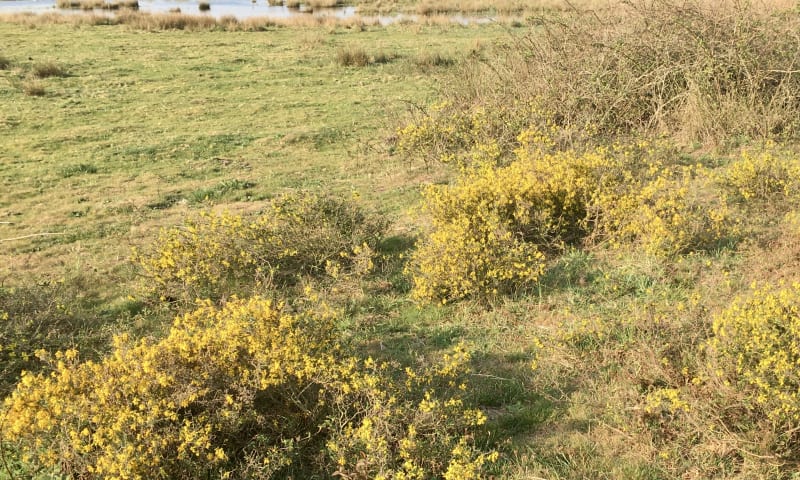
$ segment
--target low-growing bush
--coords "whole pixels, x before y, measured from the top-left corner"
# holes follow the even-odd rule
[[[743,200],[769,200],[778,195],[786,197],[797,194],[800,190],[800,159],[788,152],[781,152],[773,147],[757,153],[746,150],[740,156],[730,163],[721,175],[721,180],[735,195]]]
[[[43,280],[35,284],[10,287],[4,286],[0,287],[0,396],[5,396],[13,387],[23,370],[36,371],[41,367],[41,362],[36,358],[35,351],[41,349],[52,351],[64,348],[65,345],[103,343],[103,335],[90,331],[93,323],[88,314],[76,308],[75,295],[77,287],[66,284],[63,280],[51,281]]]
[[[431,186],[424,191],[424,207],[433,221],[433,231],[420,244],[413,256],[410,268],[414,276],[414,296],[419,299],[449,301],[469,296],[491,296],[511,292],[535,284],[545,268],[545,252],[560,249],[564,244],[579,241],[586,233],[587,209],[592,192],[591,177],[580,170],[597,159],[589,156],[580,157],[567,153],[555,156],[528,155],[521,151],[519,160],[504,167],[497,167],[490,161],[466,169],[453,185]]]
[[[192,312],[176,318],[165,339],[134,342],[123,336],[116,338],[113,352],[99,362],[79,362],[76,349],[50,356],[51,373],[24,374],[16,390],[4,403],[3,445],[30,471],[51,472],[78,478],[235,478],[246,479],[330,477],[336,475],[348,478],[442,478],[467,480],[480,477],[483,467],[497,455],[477,450],[468,433],[486,420],[483,414],[464,405],[467,352],[458,347],[433,366],[399,372],[390,366],[345,355],[332,332],[333,317],[324,307],[295,314],[284,313],[279,305],[257,298],[232,301],[220,309],[205,301]]]
[[[436,162],[466,166],[475,163],[476,158],[480,161],[490,160],[498,164],[507,163],[514,159],[513,152],[519,145],[517,138],[522,131],[532,126],[532,122],[541,119],[543,124],[548,124],[547,116],[541,115],[529,103],[524,106],[517,104],[508,105],[474,106],[467,111],[462,111],[459,106],[446,101],[433,105],[427,109],[415,109],[415,118],[399,129],[397,137],[397,149],[399,153],[413,160],[420,160],[429,165]],[[525,110],[528,115],[522,116],[518,115],[518,110]]]
[[[640,172],[638,178],[632,176],[626,192],[622,195],[602,193],[597,200],[596,209],[603,219],[598,224],[598,233],[611,241],[614,246],[633,244],[643,248],[647,253],[655,255],[672,255],[713,248],[735,233],[734,225],[724,196],[716,188],[709,170],[696,166],[654,168],[646,173]]]
[[[422,240],[412,259],[410,270],[414,278],[414,295],[419,299],[449,301],[470,296],[491,296],[526,288],[536,283],[544,268],[547,254],[561,252],[564,246],[605,241],[617,247],[632,245],[655,255],[667,256],[711,248],[732,233],[732,227],[725,198],[715,186],[712,175],[702,166],[679,166],[668,148],[646,142],[580,151],[553,151],[554,141],[548,133],[534,127],[519,135],[514,161],[506,166],[497,166],[494,154],[472,159],[452,185],[430,186],[424,193],[424,208],[432,218],[432,233]]]
[[[323,275],[327,268],[347,269],[359,255],[368,255],[374,248],[387,224],[377,215],[368,213],[356,203],[332,197],[309,194],[289,194],[273,199],[262,214],[250,217],[228,214],[203,213],[199,218],[187,221],[185,225],[163,231],[155,245],[147,250],[134,250],[133,261],[141,267],[153,292],[157,292],[163,298],[191,302],[197,298],[219,299],[234,294],[251,294],[271,285],[286,286],[295,282],[301,275]]]
[[[795,431],[800,424],[800,381],[797,370],[800,358],[800,284],[796,283],[790,286],[775,288],[767,285],[755,287],[750,296],[737,299],[731,306],[715,318],[713,325],[714,336],[708,341],[709,365],[712,373],[749,392],[752,403],[785,432],[790,430]]]

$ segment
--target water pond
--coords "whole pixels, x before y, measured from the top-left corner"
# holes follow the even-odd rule
[[[347,18],[356,15],[356,8],[351,6],[321,9],[313,12],[307,12],[302,9],[294,9],[283,6],[271,6],[264,0],[205,0],[139,0],[139,11],[154,13],[165,13],[179,9],[182,13],[214,16],[218,18],[226,16],[234,16],[239,19],[258,17],[265,17],[285,19],[300,16],[326,16],[340,18]],[[31,12],[32,13],[58,12],[67,13],[83,13],[83,10],[56,9],[56,0],[0,0],[0,14]],[[205,1],[211,5],[210,11],[202,12],[198,9],[200,1]]]

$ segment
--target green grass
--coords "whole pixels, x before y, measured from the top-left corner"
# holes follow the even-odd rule
[[[305,189],[357,197],[394,220],[393,232],[377,248],[380,256],[370,276],[317,284],[321,298],[344,313],[337,324],[348,345],[377,359],[411,365],[464,340],[475,350],[469,399],[487,412],[488,422],[476,441],[504,455],[491,469],[496,478],[526,479],[549,478],[579,479],[790,478],[798,455],[777,455],[776,445],[791,453],[797,444],[777,436],[767,423],[750,420],[744,405],[731,404],[713,385],[691,383],[704,370],[703,342],[709,337],[713,318],[754,280],[797,281],[800,242],[771,216],[751,223],[741,237],[715,250],[669,258],[656,258],[630,248],[576,247],[552,259],[538,286],[488,305],[467,300],[451,305],[415,305],[408,297],[412,285],[403,268],[415,245],[417,230],[425,228],[414,211],[421,184],[446,181],[452,171],[391,154],[396,127],[409,109],[437,102],[437,84],[457,70],[464,57],[483,55],[482,46],[516,33],[501,26],[433,26],[274,28],[262,32],[184,31],[142,32],[129,26],[45,25],[34,27],[0,22],[0,36],[19,47],[0,75],[0,308],[16,315],[0,329],[4,369],[0,389],[11,389],[9,378],[25,368],[39,368],[35,361],[17,356],[41,346],[52,349],[80,346],[83,358],[96,358],[106,350],[112,333],[160,336],[174,309],[137,300],[138,272],[127,262],[131,246],[149,246],[162,227],[171,227],[204,210],[259,213],[267,200],[286,190]],[[691,413],[648,414],[643,410],[649,393],[674,386],[691,402]],[[686,149],[683,164],[702,160],[712,168],[723,168],[726,155]],[[736,213],[754,218],[755,212],[780,212],[783,207],[767,201]],[[32,76],[45,57],[67,75]],[[343,52],[363,52],[365,64],[342,61]],[[29,94],[22,86],[35,82],[43,95]]]
[[[6,161],[0,167],[4,195],[0,196],[0,216],[12,216],[15,224],[3,228],[3,238],[49,231],[80,236],[80,254],[103,273],[124,264],[128,247],[152,240],[160,227],[179,223],[192,205],[266,198],[286,189],[311,188],[343,192],[358,191],[371,200],[380,200],[382,210],[398,213],[409,204],[411,176],[403,163],[386,157],[383,138],[391,135],[390,120],[405,111],[407,102],[426,103],[433,98],[435,78],[409,73],[410,63],[398,61],[355,70],[338,66],[335,53],[344,46],[363,45],[371,49],[411,53],[423,44],[465,52],[476,39],[492,39],[504,34],[501,29],[448,27],[371,29],[363,32],[340,29],[321,29],[318,34],[325,41],[303,44],[307,34],[298,29],[279,28],[257,33],[208,32],[143,34],[118,27],[81,27],[49,25],[34,29],[12,24],[0,24],[2,35],[20,45],[16,58],[48,58],[71,76],[43,78],[36,86],[48,95],[42,100],[0,82],[0,123],[9,126],[0,131]],[[1,244],[4,268],[32,276],[51,271],[74,256],[75,245],[36,238]],[[35,61],[18,61],[15,70],[2,70],[0,76],[11,81],[39,64]],[[121,225],[126,232],[119,237],[101,238],[101,226]],[[34,249],[33,256],[23,261],[17,253]],[[71,213],[82,208],[89,212],[78,218]],[[54,44],[62,45],[54,59]]]

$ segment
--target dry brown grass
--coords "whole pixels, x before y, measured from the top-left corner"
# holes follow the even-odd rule
[[[108,2],[104,0],[56,0],[56,7],[62,9],[76,9],[91,10],[95,9],[108,10],[131,9],[135,10],[139,8],[138,0],[124,0]]]
[[[675,4],[667,0],[633,2],[608,12],[576,13],[565,15],[543,15],[535,20],[539,26],[523,39],[511,41],[487,60],[478,58],[464,67],[454,94],[456,104],[536,104],[563,125],[580,127],[590,125],[604,134],[669,133],[681,142],[715,144],[731,137],[764,138],[800,135],[800,33],[800,19],[795,15],[775,14],[784,2],[771,3],[762,9],[738,3],[691,1]]]
[[[31,13],[0,14],[0,22],[7,22],[33,26],[40,26],[52,24],[87,25],[124,25],[135,30],[155,31],[162,30],[178,30],[201,31],[216,29],[230,31],[259,31],[274,27],[324,27],[361,28],[369,26],[380,26],[379,20],[357,16],[345,18],[329,16],[302,16],[287,18],[255,17],[240,20],[230,16],[219,19],[211,17],[172,12],[168,13],[154,13],[126,10],[122,10],[112,16],[95,13],[76,15],[65,15],[58,13],[35,14]]]
[[[67,72],[64,67],[52,61],[48,61],[34,64],[30,73],[36,78],[63,77],[67,76]]]
[[[309,0],[304,3],[305,5],[314,9],[323,8],[332,8],[343,5],[340,0]]]
[[[21,85],[23,91],[25,95],[37,97],[46,95],[46,90],[44,86],[40,81],[36,80],[25,80]]]

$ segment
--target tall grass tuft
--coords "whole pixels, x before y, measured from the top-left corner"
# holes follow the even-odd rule
[[[37,97],[46,95],[46,91],[43,84],[37,80],[28,80],[22,83],[22,90],[25,95]]]
[[[11,67],[12,63],[11,59],[1,54],[0,55],[0,70],[5,70]]]
[[[453,65],[456,63],[455,59],[440,52],[425,52],[427,53],[422,53],[416,56],[412,59],[413,64],[418,68],[425,70],[437,67],[448,67]]]
[[[66,70],[60,65],[51,61],[47,61],[33,65],[32,72],[33,76],[37,78],[62,77],[68,76]]]
[[[351,47],[349,48],[341,48],[338,50],[336,55],[337,63],[342,66],[367,66],[370,62],[370,57],[364,49]]]
[[[396,57],[392,54],[381,51],[371,54],[362,48],[352,47],[341,48],[337,50],[336,56],[336,60],[339,65],[348,67],[351,66],[362,67],[373,64],[381,64],[390,62]]]

